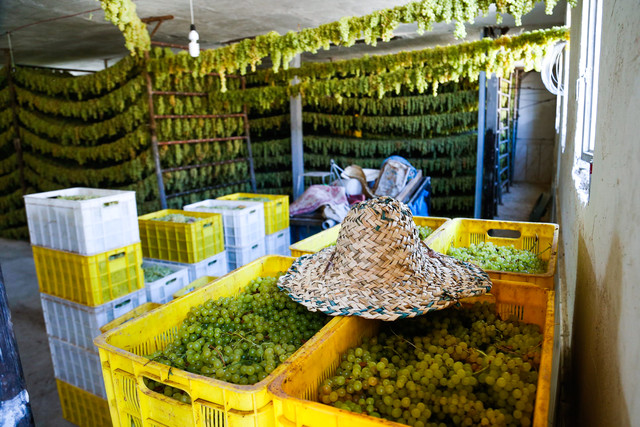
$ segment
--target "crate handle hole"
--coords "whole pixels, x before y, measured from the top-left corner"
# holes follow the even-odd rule
[[[250,214],[256,213],[256,209],[254,209],[250,211]]]
[[[165,285],[166,286],[176,281],[178,279],[176,278],[172,278],[172,279],[166,282]]]
[[[112,202],[107,202],[103,203],[103,207],[105,207],[114,206],[119,204],[119,201],[110,201]]]
[[[190,405],[191,401],[191,396],[186,391],[176,387],[165,384],[159,381],[153,379],[143,375],[143,382],[148,391],[161,396],[165,398],[175,400],[176,403]],[[176,394],[182,394],[187,396],[189,402],[184,402],[172,396]],[[166,393],[168,392],[172,392],[171,396]]]
[[[203,228],[209,227],[213,225],[213,223],[207,223],[203,225]]]
[[[211,266],[215,264],[216,262],[217,264],[217,260],[214,260],[210,262],[209,261],[208,266]]]
[[[252,250],[257,248],[259,245],[260,244],[257,244],[253,245],[251,249],[252,249]]]
[[[114,308],[118,309],[126,305],[131,304],[132,300],[130,299],[128,299],[120,303],[115,305]]]
[[[121,253],[114,254],[108,257],[109,261],[112,261],[121,258],[125,256],[125,252],[119,252]]]
[[[499,229],[491,229],[486,232],[491,237],[504,238],[517,239],[521,237],[521,233],[519,230]]]

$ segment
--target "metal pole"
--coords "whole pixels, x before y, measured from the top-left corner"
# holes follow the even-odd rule
[[[301,96],[290,97],[290,115],[291,137],[292,183],[294,200],[300,197],[304,190],[304,180],[301,178],[304,173],[302,114],[302,105]],[[290,65],[291,69],[300,67],[300,55],[296,55]],[[298,83],[298,78],[296,76],[291,82],[292,86]]]
[[[12,324],[3,277],[0,268],[0,419],[3,425],[22,427],[34,426],[34,422],[22,368]]]
[[[159,153],[154,110],[153,99],[153,89],[151,79],[146,67],[146,63],[148,63],[149,57],[148,52],[145,52],[145,56],[146,62],[143,71],[146,81],[148,95],[150,130],[152,148],[152,152],[154,159],[157,180],[161,205],[161,209],[167,209],[167,205],[166,198]]]
[[[474,218],[481,218],[482,199],[483,177],[484,148],[485,124],[485,116],[486,82],[486,73],[482,70],[479,75],[478,121],[477,144],[477,153],[476,176],[475,191],[474,214]]]

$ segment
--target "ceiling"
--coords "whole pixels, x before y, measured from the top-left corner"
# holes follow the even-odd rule
[[[124,39],[117,27],[105,20],[103,10],[87,13],[80,13],[100,7],[99,1],[90,0],[0,0],[0,48],[9,48],[9,40],[6,32],[10,32],[14,60],[17,64],[98,70],[104,68],[106,59],[109,66],[128,53],[124,47]],[[339,20],[342,16],[361,16],[380,9],[406,4],[409,0],[291,0],[219,0],[215,2],[203,0],[193,0],[195,20],[202,49],[219,47],[230,41],[276,31],[281,34],[301,28],[312,27]],[[331,60],[360,56],[366,53],[387,53],[461,42],[453,37],[454,24],[435,24],[434,31],[418,36],[415,25],[403,25],[395,32],[397,39],[387,43],[381,43],[375,48],[361,44],[349,48],[333,47],[328,51],[303,55],[302,61]],[[189,0],[134,0],[140,18],[173,14],[174,19],[162,23],[152,40],[156,41],[186,45],[190,21]],[[565,5],[561,2],[550,16],[544,14],[544,4],[540,3],[532,12],[523,17],[523,27],[514,28],[514,19],[507,15],[501,25],[511,27],[509,34],[516,34],[526,30],[564,24]],[[490,12],[487,17],[479,17],[474,24],[467,24],[468,40],[478,40],[482,26],[495,25],[495,12]],[[79,15],[62,19],[54,19],[73,14]],[[149,24],[149,30],[153,29],[156,24]]]

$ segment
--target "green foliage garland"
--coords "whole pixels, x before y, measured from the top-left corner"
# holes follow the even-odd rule
[[[3,88],[5,89],[0,90],[0,108],[5,108],[9,105],[10,101],[10,92],[8,87]]]
[[[39,95],[24,89],[16,88],[16,92],[18,103],[24,107],[37,110],[43,113],[68,117],[80,118],[84,120],[95,119],[102,120],[108,117],[121,113],[126,110],[129,105],[136,102],[146,90],[146,83],[141,75],[130,80],[122,86],[108,93],[101,97],[89,99],[84,101],[71,101]]]
[[[146,125],[142,125],[137,129],[131,132],[116,141],[95,146],[79,146],[63,145],[49,141],[38,136],[26,129],[23,129],[22,134],[24,143],[43,154],[49,154],[56,159],[69,159],[74,161],[81,165],[93,162],[98,162],[107,160],[113,162],[119,162],[134,159],[142,149],[148,149],[150,145],[149,135]]]
[[[13,114],[11,109],[8,108],[0,112],[0,130],[2,130],[6,129],[13,124]]]
[[[51,118],[23,109],[18,110],[18,116],[21,122],[27,128],[40,135],[45,135],[60,142],[64,145],[98,145],[106,138],[113,138],[134,131],[144,122],[148,122],[148,110],[145,97],[141,97],[135,104],[131,104],[123,113],[114,117],[100,122],[90,123],[79,121],[64,120]]]
[[[360,130],[377,134],[392,133],[398,135],[413,134],[420,137],[432,137],[445,132],[459,132],[471,129],[470,125],[477,123],[477,111],[446,113],[415,116],[345,116],[317,113],[303,113],[303,122],[313,127],[314,131],[321,127],[329,128],[333,132],[346,132],[352,130]]]
[[[153,174],[155,169],[153,159],[150,152],[145,152],[134,159],[117,165],[99,169],[66,167],[56,164],[51,161],[43,159],[30,153],[25,152],[23,156],[26,165],[39,175],[50,181],[58,183],[63,186],[67,187],[76,186],[99,187],[110,187],[138,181],[149,175]]]
[[[8,157],[1,160],[0,161],[0,175],[5,175],[10,173],[14,171],[17,167],[18,161],[17,163],[18,158],[17,153],[13,153]]]
[[[146,25],[142,22],[136,13],[136,7],[132,0],[100,0],[101,6],[105,13],[105,19],[116,25],[123,34],[125,39],[125,47],[134,55],[149,50],[150,46],[150,36],[146,29]]]
[[[194,59],[184,52],[169,58],[169,73],[182,72],[190,72],[200,76],[214,71],[221,74],[224,88],[224,75],[238,71],[243,75],[249,67],[253,72],[263,58],[270,56],[274,72],[278,72],[281,67],[286,70],[291,59],[298,54],[305,52],[315,53],[322,48],[327,49],[332,45],[352,46],[360,37],[364,37],[365,43],[375,46],[379,38],[385,41],[390,40],[396,27],[402,23],[417,23],[419,31],[430,30],[433,23],[456,21],[456,36],[462,39],[465,35],[464,22],[471,22],[480,14],[486,14],[491,3],[489,0],[482,0],[471,2],[460,0],[423,0],[390,9],[380,10],[362,17],[345,17],[336,22],[285,34],[281,36],[274,32],[241,41],[222,48],[202,52],[198,58]],[[499,13],[511,13],[519,26],[520,17],[532,9],[535,3],[533,0],[505,0],[497,5]],[[547,12],[552,11],[557,0],[546,0]]]
[[[352,113],[363,115],[419,115],[434,111],[443,112],[454,110],[466,105],[477,104],[478,88],[474,90],[462,91],[429,96],[390,96],[379,99],[362,97],[354,98],[343,98],[340,103],[336,103],[334,98],[319,98],[313,106],[326,113],[335,113],[339,114]]]
[[[127,57],[108,68],[92,74],[74,77],[62,75],[58,72],[47,70],[35,70],[23,67],[17,67],[13,75],[17,84],[31,91],[46,94],[50,96],[60,96],[70,99],[86,99],[101,95],[115,89],[124,84],[133,76],[139,74],[140,60],[135,58]]]

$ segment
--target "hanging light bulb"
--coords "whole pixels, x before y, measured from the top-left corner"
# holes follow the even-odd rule
[[[199,35],[196,30],[194,22],[193,7],[192,0],[190,0],[191,23],[189,35],[188,34],[189,42],[189,52],[190,56],[194,57],[194,58],[199,56],[200,48],[198,41],[199,41]]]

